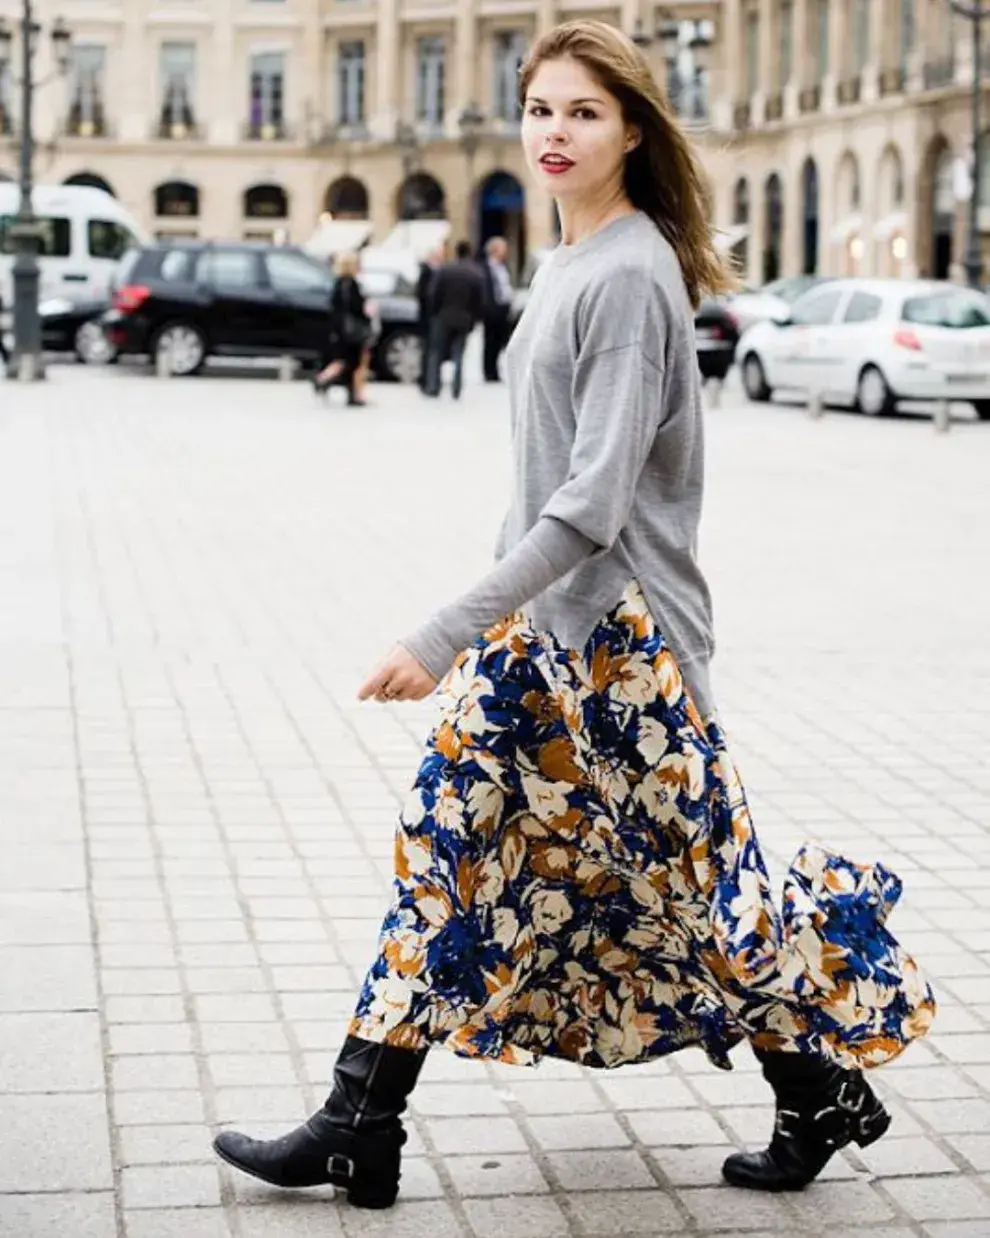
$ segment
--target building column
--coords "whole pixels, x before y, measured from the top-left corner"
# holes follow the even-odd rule
[[[767,97],[775,92],[777,73],[775,49],[776,7],[775,0],[759,0],[758,68],[757,77],[758,86],[751,102],[753,112],[752,123],[757,126],[763,122]]]
[[[207,48],[212,50],[211,63],[200,84],[200,105],[204,119],[210,117],[210,139],[216,143],[232,146],[238,144],[240,127],[248,115],[248,85],[246,73],[238,72],[235,53],[234,0],[220,0],[217,4],[216,21]]]
[[[896,49],[898,45],[891,42],[890,17],[896,5],[890,0],[872,0],[869,17],[869,57],[863,73],[862,90],[862,97],[865,102],[876,100],[880,94],[880,80],[883,70],[896,62],[897,56]]]
[[[848,64],[847,41],[849,35],[848,6],[845,0],[830,0],[828,16],[828,67],[822,86],[822,109],[835,107],[838,85],[846,76],[846,68]]]
[[[556,0],[539,0],[536,23],[536,32],[537,38],[541,37],[557,24],[557,5]]]
[[[399,57],[401,30],[399,19],[397,0],[378,0],[376,28],[376,87],[375,112],[369,127],[375,136],[386,141],[394,137],[396,124],[400,117],[401,70]]]
[[[733,127],[733,112],[742,92],[742,78],[745,58],[741,51],[743,47],[743,27],[742,0],[724,0],[716,30],[717,46],[717,63],[712,75],[712,98],[711,103],[713,127],[720,132],[730,132]]]
[[[146,5],[140,0],[130,0],[123,10],[124,16],[118,65],[114,65],[114,50],[112,46],[107,49],[109,75],[119,74],[120,94],[113,121],[118,139],[125,142],[147,142],[151,135],[151,122],[148,110],[150,104],[153,116],[160,105],[158,43],[146,37]]]
[[[454,54],[455,58],[455,79],[446,120],[448,133],[458,135],[457,120],[462,110],[470,103],[480,104],[480,95],[479,67],[477,62],[478,48],[478,19],[475,10],[475,0],[458,0],[455,22]]]

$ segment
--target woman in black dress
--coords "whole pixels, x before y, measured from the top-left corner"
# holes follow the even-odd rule
[[[365,402],[356,391],[355,376],[361,364],[363,351],[371,335],[371,323],[364,297],[357,279],[358,261],[354,254],[346,254],[339,257],[336,264],[337,277],[330,298],[330,317],[327,353],[323,359],[323,367],[313,380],[314,388],[319,394],[324,394],[333,382],[342,377],[348,390],[348,406],[363,406]]]

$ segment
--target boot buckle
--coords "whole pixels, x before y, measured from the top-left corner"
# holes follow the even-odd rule
[[[801,1115],[796,1111],[779,1109],[776,1116],[775,1129],[777,1134],[783,1139],[794,1140],[797,1136],[797,1129]],[[793,1127],[791,1122],[793,1119]]]
[[[857,1078],[846,1078],[841,1085],[836,1100],[837,1107],[851,1115],[859,1115],[864,1108],[866,1101],[866,1088],[855,1086],[861,1081]]]
[[[327,1160],[327,1172],[332,1181],[335,1174],[342,1174],[346,1181],[350,1181],[353,1177],[355,1168],[353,1159],[341,1153],[332,1153]]]

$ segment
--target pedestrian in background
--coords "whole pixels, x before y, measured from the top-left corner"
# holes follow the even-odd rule
[[[429,329],[431,297],[434,280],[445,259],[444,247],[440,246],[426,256],[420,266],[416,289],[416,296],[418,311],[418,328],[421,347],[421,363],[418,383],[421,390],[425,391],[427,377],[430,333]]]
[[[748,1040],[777,1098],[777,1121],[768,1149],[728,1156],[722,1174],[733,1184],[763,1191],[800,1190],[819,1175],[838,1148],[875,1143],[891,1120],[863,1073],[896,1057],[930,1027],[936,1009],[930,986],[884,924],[901,886],[889,871],[806,845],[790,868],[781,916],[708,679],[714,640],[710,595],[696,556],[703,487],[704,423],[693,335],[693,306],[733,284],[711,235],[704,170],[643,53],[616,27],[591,20],[560,25],[538,40],[520,74],[526,166],[558,204],[563,240],[542,268],[506,354],[515,470],[495,567],[473,588],[399,643],[359,689],[361,700],[422,700],[443,680],[440,712],[398,827],[393,899],[322,1109],[290,1134],[265,1143],[225,1130],[214,1145],[236,1167],[279,1186],[335,1183],[360,1207],[387,1207],[397,1196],[406,1103],[430,1048],[518,1066],[549,1055],[599,1069],[650,1061],[698,1045],[716,1067],[731,1069],[730,1050]],[[463,462],[461,490],[452,490],[450,521],[471,520],[470,489],[481,456],[476,448]],[[847,1183],[830,1182],[839,1216]],[[849,706],[858,688],[849,674],[842,685]]]
[[[322,368],[313,379],[314,391],[323,395],[335,381],[341,379],[348,390],[348,406],[364,406],[364,401],[357,387],[357,376],[364,352],[372,335],[372,325],[357,277],[360,262],[355,254],[341,254],[335,262],[336,279],[331,292],[329,307],[327,346]]]
[[[448,356],[453,363],[452,396],[458,400],[462,389],[464,351],[469,334],[483,317],[485,296],[484,278],[478,264],[472,260],[470,244],[461,240],[456,247],[454,261],[446,264],[437,272],[432,284],[429,299],[429,345],[425,394],[432,397],[439,396],[441,364]]]
[[[486,382],[500,382],[499,358],[508,341],[510,316],[513,293],[511,279],[507,264],[509,249],[506,239],[498,236],[489,239],[486,245],[483,266],[486,290],[483,359],[484,378]]]
[[[4,306],[2,295],[2,290],[0,290],[0,362],[5,370],[9,363],[9,356],[5,342],[5,329],[3,324]]]

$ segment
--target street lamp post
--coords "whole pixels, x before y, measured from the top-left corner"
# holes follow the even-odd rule
[[[460,132],[460,145],[466,156],[468,179],[468,212],[475,215],[475,223],[478,223],[477,215],[473,208],[475,200],[474,185],[474,161],[481,141],[482,131],[485,124],[485,117],[476,103],[472,101],[465,106],[458,118],[458,125]],[[470,226],[472,244],[475,240],[475,228]]]
[[[980,238],[979,220],[980,202],[980,171],[982,143],[981,124],[981,98],[982,20],[984,16],[982,0],[974,0],[973,4],[966,4],[959,0],[949,0],[950,10],[972,23],[972,89],[971,98],[972,130],[972,168],[968,218],[968,231],[964,263],[967,281],[970,287],[980,288],[983,268]]]
[[[19,83],[21,95],[19,181],[20,199],[18,212],[10,232],[16,255],[13,267],[13,286],[14,348],[7,375],[27,381],[43,378],[39,292],[40,275],[38,261],[42,236],[32,205],[34,148],[33,107],[36,85],[33,75],[34,52],[41,27],[34,19],[33,0],[23,0],[20,30],[21,74]],[[51,35],[58,73],[63,74],[68,69],[71,34],[60,17],[52,26]],[[0,19],[0,62],[9,63],[13,33]]]

